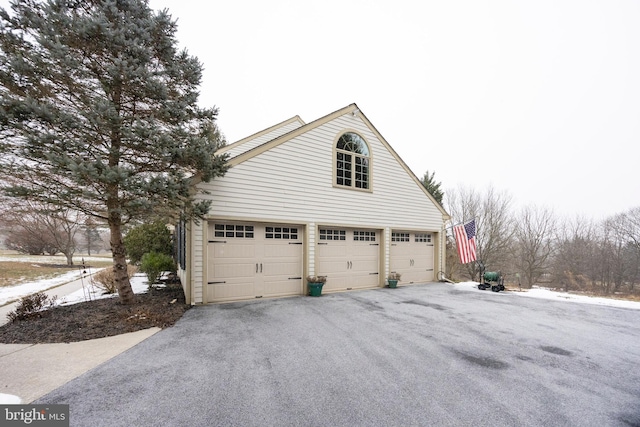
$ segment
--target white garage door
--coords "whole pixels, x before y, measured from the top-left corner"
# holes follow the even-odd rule
[[[401,283],[422,283],[429,282],[434,280],[434,250],[433,235],[430,233],[426,233],[402,231],[392,231],[390,254],[390,271],[402,274]]]
[[[327,281],[323,288],[323,292],[376,287],[380,286],[379,266],[380,240],[378,230],[368,230],[345,229],[322,227],[319,230],[317,246],[317,274],[327,276]]]
[[[207,302],[217,302],[266,297],[301,295],[303,290],[302,270],[303,266],[303,230],[300,226],[290,225],[270,225],[250,223],[245,224],[218,222],[210,222],[208,233],[207,273],[206,277],[207,287]]]

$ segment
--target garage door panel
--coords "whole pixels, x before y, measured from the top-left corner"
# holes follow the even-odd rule
[[[351,262],[351,270],[355,273],[359,275],[370,275],[378,272],[378,259],[357,259]]]
[[[280,278],[265,279],[264,284],[264,296],[281,296],[298,294],[301,292],[302,282],[302,278],[296,279],[291,279],[284,277]]]
[[[347,258],[352,261],[359,260],[377,260],[379,256],[379,247],[375,246],[377,247],[370,248],[372,247],[361,247],[357,248],[358,252],[350,254]]]
[[[211,284],[207,285],[207,296],[209,301],[230,301],[240,299],[253,298],[254,284],[253,280],[249,281],[243,281],[240,279],[232,279],[237,283],[229,283]]]
[[[214,265],[210,270],[208,275],[211,280],[220,279],[218,280],[235,279],[253,280],[256,272],[256,263],[236,263]]]
[[[209,227],[209,239],[207,259],[207,301],[212,302],[237,300],[268,296],[301,295],[303,290],[302,272],[303,268],[302,255],[303,251],[302,238],[302,229],[298,226],[267,225],[254,223],[228,223],[211,221]],[[217,233],[212,238],[211,233]]]
[[[392,253],[397,257],[405,257],[409,258],[411,254],[411,247],[410,242],[395,242],[397,243],[392,243],[390,246]]]
[[[268,243],[264,245],[265,250],[264,253],[263,258],[267,259],[274,258],[286,258],[286,257],[298,259],[300,254],[300,245],[284,243],[280,242],[278,243]]]
[[[424,256],[415,256],[414,267],[428,269],[433,268],[434,249],[434,245],[427,245],[420,248],[420,254],[424,254]]]
[[[380,250],[379,237],[380,233],[376,230],[334,229],[329,227],[325,229],[321,227],[319,236],[334,236],[338,235],[345,240],[334,241],[320,241],[317,247],[317,274],[327,276],[327,281],[323,288],[323,292],[327,292],[380,286],[379,267],[379,257]]]
[[[379,286],[379,274],[374,274],[368,273],[370,274],[362,274],[354,276],[351,280],[351,289],[363,288],[367,288]]]
[[[429,282],[434,280],[434,273],[433,269],[419,268],[421,269],[414,268],[410,268],[402,272],[402,283],[424,283]],[[400,272],[403,270],[399,270],[396,272]]]
[[[211,243],[212,249],[209,254],[210,259],[215,258],[215,259],[248,258],[253,259],[256,255],[255,246],[252,241],[248,243],[245,241],[240,242],[234,241],[226,241],[228,242],[215,243]]]
[[[434,277],[434,246],[432,242],[432,234],[419,232],[394,231],[392,234],[392,243],[390,249],[390,271],[402,274],[401,283],[422,283],[433,281]]]
[[[352,283],[346,273],[340,274],[335,274],[335,273],[327,276],[327,281],[323,287],[323,292],[327,292],[343,290],[350,288]]]
[[[390,262],[390,268],[392,272],[396,272],[396,270],[405,270],[410,268],[410,263],[411,263],[409,258],[404,258],[392,257],[391,261]]]
[[[263,265],[263,274],[269,276],[284,276],[301,275],[301,264],[296,260],[285,262],[271,262],[273,263],[265,262]]]
[[[348,262],[343,260],[333,260],[321,259],[318,264],[319,275],[324,275],[328,276],[337,274],[345,272],[348,268]]]
[[[317,245],[317,252],[319,257],[326,258],[335,258],[344,259],[347,255],[347,247],[344,242],[340,242],[324,243],[322,242]]]

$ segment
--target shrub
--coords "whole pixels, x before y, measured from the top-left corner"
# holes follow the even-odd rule
[[[173,246],[171,233],[162,221],[157,221],[147,224],[143,224],[130,230],[124,238],[124,243],[130,263],[136,264],[140,264],[143,254],[151,252],[155,252],[168,255],[172,255],[173,251]]]
[[[101,289],[107,294],[113,294],[117,292],[117,287],[114,279],[113,268],[105,268],[92,276],[93,284],[97,287]],[[137,271],[137,267],[132,265],[127,265],[127,271],[130,279]]]
[[[166,254],[153,252],[143,254],[140,265],[140,270],[147,275],[149,287],[157,280],[162,272],[165,271],[176,272],[176,266],[172,257]]]
[[[42,292],[38,292],[22,298],[14,311],[9,312],[7,316],[11,322],[18,320],[25,320],[32,317],[41,316],[42,311],[53,306],[57,298],[56,295],[50,298]]]

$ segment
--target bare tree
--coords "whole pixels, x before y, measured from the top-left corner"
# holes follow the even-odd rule
[[[598,245],[597,228],[592,220],[582,217],[577,217],[570,220],[565,219],[557,228],[555,254],[553,261],[553,276],[555,280],[565,291],[581,289],[594,283],[596,270],[594,266],[597,256]]]
[[[626,231],[625,214],[619,214],[599,223],[583,218],[577,218],[572,221],[564,222],[560,228],[553,265],[555,279],[565,291],[574,290],[588,290],[604,294],[618,291],[628,283],[631,290],[638,275],[638,254],[632,241]]]
[[[618,232],[620,236],[631,248],[631,249],[636,251],[640,258],[640,207],[634,207],[623,213],[614,216],[610,221],[610,225]]]
[[[111,250],[110,247],[110,232],[107,228],[107,230],[102,230],[99,234],[100,240],[99,245],[101,249],[102,250],[107,252]]]
[[[30,254],[37,254],[48,253],[53,255],[61,251],[66,257],[68,265],[73,265],[73,255],[76,249],[76,235],[81,227],[79,213],[66,209],[62,209],[39,203],[22,201],[18,199],[11,199],[11,204],[5,200],[3,216],[3,221],[9,230],[5,242],[6,246],[11,249]]]
[[[618,245],[617,238],[615,231],[611,226],[611,221],[607,220],[601,223],[600,230],[600,238],[598,242],[598,261],[597,268],[593,285],[594,291],[602,293],[606,295],[610,293],[615,266],[617,254],[616,255]]]
[[[88,216],[83,223],[81,233],[78,234],[79,247],[84,249],[90,257],[92,251],[97,254],[103,247],[103,243],[100,234],[100,230],[95,220]]]
[[[640,257],[640,208],[633,208],[626,212],[615,215],[604,221],[602,225],[603,235],[601,246],[603,264],[601,274],[601,286],[604,293],[620,291],[623,285],[628,284],[632,291],[638,275],[638,261]]]
[[[463,187],[445,192],[445,203],[454,223],[459,223],[472,218],[476,218],[477,236],[476,234],[477,258],[483,261],[488,268],[496,270],[503,270],[507,268],[513,241],[514,229],[513,217],[511,212],[512,196],[505,191],[498,191],[490,185],[484,193],[480,193],[472,189]],[[479,266],[475,263],[469,263],[463,267],[469,278],[476,278],[479,273]]]
[[[544,273],[551,272],[554,282],[566,290],[588,290],[606,294],[619,291],[627,286],[631,292],[640,281],[640,207],[635,207],[599,223],[584,217],[558,220],[550,209],[531,206],[523,208],[515,218],[511,213],[512,197],[506,192],[498,192],[492,186],[482,193],[465,186],[445,192],[445,204],[454,225],[475,217],[477,232],[476,236],[477,256],[490,270],[501,270],[508,273],[513,269],[520,272],[525,286],[529,287],[538,282]],[[462,276],[474,279],[478,277],[479,263],[460,264],[456,258],[454,246],[447,244],[447,270],[451,277]]]
[[[59,251],[65,255],[67,261],[67,265],[73,265],[73,255],[76,249],[76,236],[82,226],[82,222],[79,217],[79,213],[66,208],[53,208],[49,207],[40,212],[44,224]]]
[[[533,206],[526,206],[520,211],[515,228],[516,245],[515,258],[515,265],[522,274],[525,286],[529,288],[536,284],[542,275],[549,271],[555,240],[556,219],[552,210]]]
[[[631,209],[623,214],[621,220],[622,224],[622,229],[631,244],[640,252],[640,206]]]
[[[640,283],[640,207],[635,207],[625,213],[624,230],[629,242],[630,251],[629,256],[631,260],[632,267],[630,272],[629,283],[630,289],[633,293],[635,284]]]
[[[54,255],[58,252],[58,248],[53,238],[49,234],[40,216],[22,204],[17,203],[13,200],[3,197],[1,202],[2,208],[2,223],[5,230],[5,235],[4,244],[9,249],[32,255],[40,255],[47,254]]]
[[[462,186],[455,189],[448,189],[445,193],[444,199],[446,210],[450,213],[452,224],[456,224],[477,216],[481,209],[481,195],[471,188]],[[460,275],[466,276],[472,278],[474,277],[473,270],[470,271],[468,267],[471,264],[465,265],[461,265],[456,251],[453,237],[449,236],[448,240],[452,243],[447,245],[447,259],[451,263],[447,265],[447,271],[451,278],[456,278]],[[474,262],[471,266],[475,266]]]
[[[31,255],[54,254],[58,252],[56,247],[51,243],[46,241],[44,232],[39,223],[27,220],[23,220],[21,225],[14,227],[6,233],[4,244],[8,249]]]

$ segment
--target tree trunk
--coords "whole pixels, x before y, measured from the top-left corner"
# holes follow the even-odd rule
[[[113,213],[109,215],[109,223],[111,236],[110,240],[110,244],[112,252],[114,280],[117,287],[120,299],[123,304],[133,304],[135,301],[135,296],[132,289],[127,271],[126,252],[123,241],[121,223],[119,215]]]

